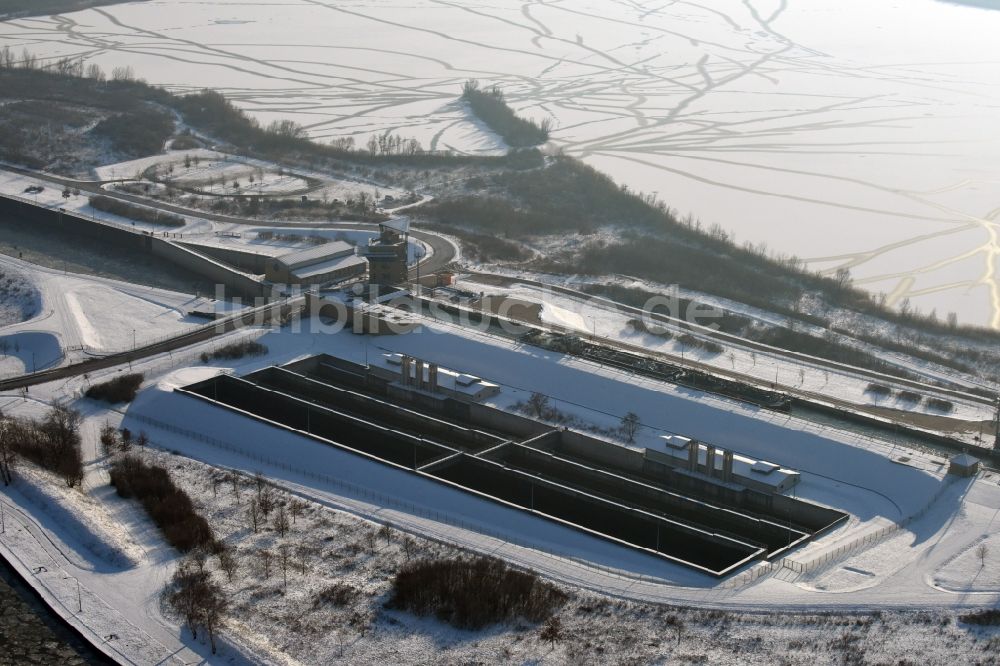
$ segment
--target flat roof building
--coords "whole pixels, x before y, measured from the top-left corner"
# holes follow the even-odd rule
[[[322,284],[341,281],[354,277],[364,276],[367,269],[367,263],[364,257],[359,256],[354,246],[342,241],[333,241],[310,248],[281,255],[270,260],[267,265],[266,278],[273,283],[282,284]]]
[[[645,458],[675,468],[720,479],[725,482],[739,484],[753,489],[771,493],[781,493],[791,488],[800,481],[800,472],[783,468],[779,465],[766,461],[754,459],[679,435],[664,435],[659,438],[660,444],[645,448]]]
[[[500,393],[500,386],[474,375],[460,372],[398,353],[377,355],[370,363],[369,370],[374,376],[390,381],[407,390],[422,391],[440,396],[453,398],[466,402],[479,402]]]

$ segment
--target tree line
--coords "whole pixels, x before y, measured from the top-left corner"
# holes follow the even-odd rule
[[[547,118],[540,123],[519,117],[508,105],[501,89],[495,85],[489,88],[482,88],[477,80],[467,80],[463,87],[462,98],[469,106],[473,113],[491,129],[502,137],[509,147],[518,148],[537,146],[548,141],[551,127],[551,120]]]
[[[89,198],[89,204],[92,208],[130,219],[151,224],[170,227],[180,227],[186,224],[185,217],[150,207],[138,205],[103,195],[94,195]]]

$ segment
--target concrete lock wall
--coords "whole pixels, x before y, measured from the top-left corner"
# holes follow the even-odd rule
[[[252,298],[267,296],[269,291],[266,285],[252,277],[164,238],[159,237],[152,233],[144,233],[61,210],[37,206],[27,202],[0,196],[0,213],[7,213],[58,231],[74,233],[116,246],[127,252],[144,251],[161,257],[180,267],[202,276],[233,291],[236,295]]]
[[[497,430],[525,438],[535,437],[552,430],[551,426],[531,419],[476,403],[469,403],[467,418],[474,423],[487,429]]]
[[[147,242],[150,236],[120,227],[95,221],[77,214],[39,206],[0,195],[0,213],[4,213],[58,230],[75,233],[129,250],[148,249]]]
[[[625,471],[639,473],[643,471],[645,459],[643,452],[622,446],[618,446],[572,431],[563,431],[561,441],[556,451],[563,451],[572,455]]]

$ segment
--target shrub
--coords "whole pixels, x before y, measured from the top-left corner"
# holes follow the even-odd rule
[[[243,342],[234,343],[227,345],[216,350],[211,354],[211,359],[222,360],[230,360],[239,359],[248,356],[259,356],[267,354],[268,348],[264,345],[256,341],[241,341]],[[202,360],[204,360],[204,353]]]
[[[3,436],[14,452],[39,466],[60,476],[69,488],[75,487],[82,482],[84,475],[79,428],[81,418],[80,413],[61,406],[56,406],[40,421],[29,419],[8,419],[5,424]]]
[[[876,383],[869,383],[865,392],[881,398],[888,397],[891,393],[891,388],[885,385]]]
[[[987,609],[959,616],[959,620],[964,623],[980,626],[996,626],[1000,625],[1000,609]]]
[[[175,227],[183,226],[186,222],[185,218],[174,214],[160,211],[156,209],[137,205],[102,195],[90,196],[89,203],[92,208],[137,221],[164,226]]]
[[[165,142],[174,131],[174,120],[170,113],[144,105],[132,110],[117,114],[101,121],[91,130],[93,134],[104,137],[109,140],[113,149],[122,155],[128,157],[141,157],[158,153],[163,150]]]
[[[721,354],[725,348],[720,344],[714,341],[706,340],[703,344],[702,348],[707,352],[711,354]]]
[[[898,397],[901,401],[909,403],[918,404],[923,401],[923,396],[916,392],[908,390],[903,390],[899,392]]]
[[[632,318],[627,322],[627,326],[633,331],[657,336],[665,340],[670,340],[674,337],[672,333],[661,325],[658,325],[651,329],[642,318]]]
[[[313,602],[313,607],[316,608],[328,605],[338,607],[342,607],[347,605],[354,601],[360,594],[360,590],[350,585],[341,583],[337,583],[323,589],[316,593]]]
[[[136,457],[127,455],[113,462],[110,471],[111,485],[115,487],[119,496],[127,499],[134,498],[140,502],[149,516],[160,529],[169,543],[183,553],[199,548],[212,552],[219,552],[222,546],[216,539],[206,520],[195,511],[193,503],[189,496],[174,484],[167,470],[161,466],[148,465]]]
[[[935,397],[928,399],[928,406],[936,410],[948,413],[952,412],[954,408],[954,404],[950,401],[945,399]]]
[[[131,402],[135,397],[144,379],[144,375],[140,373],[133,373],[117,376],[110,380],[92,385],[85,393],[86,397],[95,400],[99,400],[113,404],[117,404]]]
[[[567,594],[540,580],[537,575],[510,569],[506,564],[496,559],[478,558],[470,559],[454,558],[437,560],[424,560],[405,565],[395,576],[389,607],[408,611],[421,615],[433,615],[459,628],[477,629],[496,623],[523,618],[532,622],[542,622],[551,616],[554,610],[565,602]]]

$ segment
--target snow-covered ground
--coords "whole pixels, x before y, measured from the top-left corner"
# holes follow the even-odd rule
[[[40,307],[40,302],[39,294],[30,280],[23,272],[11,266],[6,266],[0,273],[0,328],[22,322],[33,317]]]
[[[31,264],[0,254],[0,271],[12,270],[28,277],[39,298],[39,314],[25,321],[0,327],[0,375],[5,377],[41,369],[88,355],[122,351],[204,325],[204,320],[188,316],[189,312],[198,308],[215,307],[215,301],[191,295],[135,285],[109,279],[65,273]]]
[[[285,0],[249,6],[241,0],[188,4],[180,13],[166,0],[112,6],[53,18],[40,17],[4,23],[0,38],[19,52],[24,45],[44,57],[79,56],[104,68],[131,65],[138,75],[176,90],[219,89],[264,123],[292,118],[319,141],[351,136],[362,146],[369,136],[389,131],[418,138],[426,148],[484,154],[503,148],[494,135],[483,132],[457,100],[462,83],[470,77],[501,85],[513,107],[523,115],[554,120],[552,143],[636,189],[655,194],[683,214],[690,211],[707,226],[719,224],[744,240],[803,258],[816,269],[850,268],[860,284],[898,304],[907,298],[924,311],[958,312],[964,322],[1000,325],[1000,285],[996,279],[997,227],[996,168],[1000,147],[993,130],[1000,83],[989,60],[1000,25],[1000,13],[968,3],[915,0],[905,3],[827,0],[805,2],[613,3],[590,0],[569,4],[503,0],[484,7],[427,0],[347,6],[330,0]]]
[[[669,340],[651,334],[633,330],[627,323],[637,315],[613,307],[607,300],[597,298],[573,297],[534,285],[520,282],[504,287],[492,286],[473,279],[459,279],[457,287],[476,293],[505,295],[524,301],[542,304],[541,320],[548,325],[567,329],[585,337],[593,335],[681,358],[685,358],[729,371],[734,371],[766,384],[773,383],[864,405],[872,405],[941,416],[942,412],[933,408],[926,400],[917,405],[902,400],[896,395],[880,399],[866,390],[872,380],[850,372],[794,360],[780,354],[748,349],[724,341],[722,353],[714,353],[688,346],[679,341],[679,327],[667,327],[674,336]],[[958,421],[985,421],[994,417],[994,410],[983,402],[950,398],[955,410],[945,415]],[[682,313],[666,312],[661,303],[654,312],[683,317]],[[712,324],[711,317],[704,317],[697,322],[708,327]],[[694,330],[693,335],[700,338],[707,337]],[[969,430],[968,436],[978,434],[978,430]],[[892,380],[886,379],[885,384],[892,386]]]
[[[74,194],[70,189],[70,196],[64,197],[62,188],[44,180],[18,174],[0,168],[0,193],[21,199],[28,202],[51,209],[60,209],[74,213],[90,219],[138,231],[156,233],[201,233],[210,232],[213,227],[209,221],[195,217],[186,217],[186,224],[181,228],[167,227],[134,220],[95,209],[89,205],[89,193]],[[30,187],[42,187],[40,192],[31,193],[26,191]]]
[[[207,149],[173,150],[160,154],[120,163],[103,165],[94,170],[95,178],[105,181],[150,182],[175,185],[180,188],[212,196],[206,200],[211,201],[218,195],[259,195],[276,197],[298,196],[306,193],[312,199],[332,201],[357,198],[362,192],[377,198],[380,204],[386,195],[400,200],[406,195],[402,190],[361,181],[333,177],[329,174],[298,168],[292,171],[269,161],[238,156]],[[152,182],[144,176],[153,168],[157,172]],[[238,188],[233,187],[234,182],[239,184]]]
[[[87,382],[99,381],[118,370],[33,388],[27,401],[18,394],[0,397],[4,414],[41,414],[46,402],[62,397],[83,411],[87,476],[83,496],[46,486],[44,490],[0,489],[0,497],[23,526],[0,537],[0,546],[20,559],[28,574],[43,562],[47,571],[32,578],[94,632],[120,636],[119,646],[144,660],[158,660],[179,649],[179,660],[188,662],[206,649],[164,616],[157,597],[177,560],[135,505],[118,500],[106,485],[96,434],[105,421],[147,431],[163,457],[223,533],[253,548],[276,543],[273,533],[250,537],[223,484],[216,495],[204,476],[219,474],[175,455],[187,456],[212,466],[264,474],[308,501],[394,525],[397,535],[391,547],[379,545],[377,559],[357,552],[350,582],[377,598],[400,555],[400,530],[511,560],[582,592],[578,604],[602,606],[603,593],[632,600],[766,612],[772,629],[749,616],[736,623],[745,640],[759,634],[770,649],[814,635],[803,617],[775,616],[775,607],[812,611],[906,608],[943,609],[989,606],[1000,601],[1000,589],[976,574],[969,555],[982,540],[994,543],[999,533],[1000,487],[994,474],[945,483],[938,457],[907,450],[908,464],[894,462],[903,451],[758,410],[593,366],[582,361],[431,321],[418,334],[373,338],[326,331],[319,322],[300,331],[238,331],[212,342],[134,364],[148,376],[144,390],[124,415],[78,397]],[[247,371],[325,351],[356,360],[381,351],[401,351],[490,379],[503,385],[494,405],[510,408],[534,389],[549,394],[559,408],[598,425],[614,425],[624,411],[636,411],[644,425],[637,444],[670,429],[803,471],[796,496],[850,511],[851,522],[790,556],[801,563],[913,516],[902,531],[869,547],[853,549],[806,575],[780,568],[752,584],[720,582],[680,567],[339,451],[285,430],[270,427],[170,390],[218,371]],[[365,638],[342,615],[322,616],[316,647],[319,661],[339,659],[340,637],[328,635],[333,626],[350,628],[350,663],[372,663],[394,652],[397,662],[443,650],[460,659],[495,650],[561,663],[573,660],[568,643],[541,654],[533,631],[509,626],[467,636],[437,623],[381,612]],[[260,588],[261,619],[252,623],[242,609],[228,635],[222,658],[238,664],[250,651],[258,661],[284,648],[312,663],[283,629],[272,629],[286,608],[301,608],[322,581],[343,577],[338,559],[312,559],[316,573],[287,600],[275,597],[276,579]],[[271,349],[267,357],[204,365],[198,355],[250,333]],[[674,654],[726,654],[721,643],[709,645],[705,616],[693,611],[684,612],[686,637]],[[662,634],[646,605],[626,603],[600,624]],[[364,524],[339,514],[324,516],[313,506],[310,520],[325,521],[348,541],[363,541]],[[622,654],[647,654],[604,633],[592,637],[589,651],[602,642]],[[943,650],[952,655],[966,630],[950,622]],[[886,613],[881,620],[909,633],[912,617]],[[868,644],[877,654],[898,654],[895,641]],[[245,575],[256,576],[252,555],[244,553]],[[86,612],[75,613],[78,580]],[[40,472],[29,477],[33,489],[47,483]],[[572,602],[571,622],[587,615]],[[38,501],[57,507],[55,514],[41,510]],[[234,599],[241,604],[246,593],[234,588]],[[114,554],[101,544],[117,545]]]

